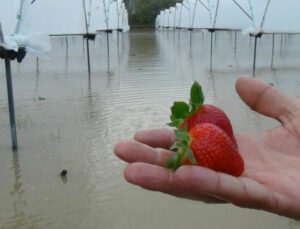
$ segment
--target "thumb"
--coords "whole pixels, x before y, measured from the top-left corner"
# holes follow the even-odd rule
[[[297,100],[286,95],[273,87],[267,83],[248,77],[242,77],[237,80],[236,85],[236,90],[240,97],[252,110],[256,111],[261,114],[271,117],[279,121],[284,124],[290,120],[291,116],[294,112],[300,108],[300,104]]]

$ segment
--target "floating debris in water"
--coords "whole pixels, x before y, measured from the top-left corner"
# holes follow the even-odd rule
[[[61,177],[65,177],[67,175],[68,171],[66,170],[62,170],[60,174]]]
[[[42,97],[38,97],[38,100],[41,101],[46,100],[46,98]]]

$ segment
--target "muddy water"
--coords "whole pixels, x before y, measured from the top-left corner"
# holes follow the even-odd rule
[[[4,68],[1,63],[0,81],[0,228],[128,228],[132,229],[173,228],[262,228],[266,229],[299,228],[298,224],[285,218],[266,213],[229,206],[207,205],[199,202],[177,199],[163,194],[150,192],[127,184],[122,177],[122,171],[126,165],[115,157],[112,152],[115,142],[125,138],[131,138],[135,131],[142,128],[165,127],[169,116],[169,107],[175,99],[187,99],[189,87],[194,80],[198,80],[205,90],[207,102],[217,104],[225,110],[233,121],[235,131],[256,131],[276,126],[276,122],[260,116],[250,111],[239,99],[234,90],[234,84],[239,74],[252,74],[252,64],[254,40],[239,34],[224,32],[218,32],[213,41],[212,72],[210,72],[210,34],[198,32],[139,31],[117,37],[116,33],[110,36],[110,51],[109,62],[107,55],[106,36],[103,34],[90,44],[91,50],[91,76],[87,72],[86,46],[81,37],[52,38],[53,50],[48,59],[37,59],[29,55],[21,65],[13,63],[13,77],[19,144],[19,153],[11,153]],[[300,49],[298,36],[279,36],[275,36],[274,70],[270,69],[272,46],[272,36],[265,36],[258,41],[257,66],[256,77],[271,83],[292,95],[300,96]],[[64,169],[68,170],[67,179],[60,179],[59,172]]]

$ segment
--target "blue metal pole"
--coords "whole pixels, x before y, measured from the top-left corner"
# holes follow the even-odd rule
[[[274,54],[275,50],[274,52],[275,46],[275,34],[273,34],[272,37],[272,52],[271,65],[271,69],[273,69],[274,65],[273,67],[274,61]]]
[[[255,77],[256,69],[256,63],[257,49],[257,37],[255,36],[254,51],[253,66],[253,77]]]
[[[89,39],[88,34],[86,39],[87,51],[87,55],[88,69],[88,73],[90,74],[91,73],[90,58],[90,52],[89,43]]]
[[[213,57],[213,32],[209,32],[211,33],[211,37],[210,52],[210,73],[212,71],[213,63],[212,65]]]
[[[14,104],[13,91],[12,76],[11,71],[11,67],[10,60],[7,58],[5,58],[6,75],[7,83],[7,89],[8,99],[9,111],[10,123],[12,142],[12,148],[15,152],[16,151],[18,150],[17,135],[16,127],[15,114]]]
[[[108,63],[107,61],[108,65],[108,72],[110,72],[110,47],[109,36],[109,32],[108,31],[106,32],[107,36],[107,59]]]

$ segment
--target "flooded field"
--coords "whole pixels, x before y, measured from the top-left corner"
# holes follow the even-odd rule
[[[224,205],[207,205],[203,203],[179,199],[159,193],[150,192],[126,183],[123,178],[123,168],[127,165],[115,157],[113,153],[114,144],[120,140],[131,138],[136,131],[142,128],[165,127],[169,117],[169,108],[174,100],[187,100],[190,86],[195,79],[202,84],[206,95],[206,102],[215,104],[223,108],[232,120],[235,132],[253,132],[278,125],[278,123],[254,113],[241,102],[233,88],[238,75],[252,74],[254,39],[231,32],[217,32],[213,40],[213,54],[210,58],[211,34],[198,31],[189,32],[185,31],[134,31],[128,34],[110,35],[110,54],[108,60],[106,34],[101,34],[94,42],[90,42],[91,53],[91,75],[88,74],[86,44],[82,37],[52,37],[53,52],[47,60],[27,55],[22,64],[12,63],[19,149],[18,153],[12,153],[11,146],[4,68],[4,63],[0,65],[0,229],[49,228],[106,228],[110,229],[197,228],[205,229],[230,228],[238,228],[291,229],[300,227],[296,222],[267,213]],[[264,80],[294,96],[300,97],[300,36],[275,36],[275,44],[273,69],[270,68],[272,56],[272,35],[265,35],[258,41],[256,78]],[[61,179],[59,174],[65,168],[68,172],[67,179]],[[212,60],[212,71],[210,71],[210,59]]]

